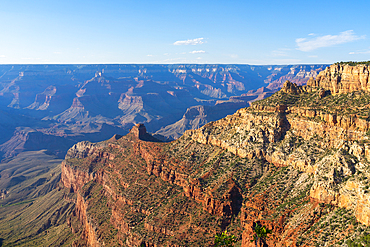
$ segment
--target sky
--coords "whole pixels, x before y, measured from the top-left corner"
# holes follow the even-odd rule
[[[201,64],[246,64],[257,65],[310,64],[328,64],[341,61],[370,61],[370,31],[369,18],[370,0],[344,0],[309,1],[297,0],[212,0],[181,1],[175,0],[44,0],[0,0],[0,64],[176,64],[180,63]]]

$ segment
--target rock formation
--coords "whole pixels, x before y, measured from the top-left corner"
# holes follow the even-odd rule
[[[226,229],[236,235],[240,246],[252,246],[253,228],[256,223],[264,225],[273,231],[264,244],[271,246],[313,246],[328,243],[335,245],[362,241],[360,232],[370,233],[370,203],[368,178],[370,167],[370,148],[368,112],[363,112],[370,103],[370,95],[365,91],[343,94],[327,93],[325,89],[297,85],[287,81],[279,92],[266,99],[252,103],[251,107],[240,109],[234,114],[215,122],[211,122],[196,130],[189,130],[179,139],[170,143],[153,142],[143,137],[148,135],[143,125],[135,125],[128,135],[106,143],[95,151],[73,152],[73,147],[62,167],[62,181],[65,187],[78,194],[76,206],[83,230],[82,238],[91,246],[101,246],[116,242],[126,246],[212,246],[214,234]],[[101,220],[102,211],[110,216]],[[79,160],[80,153],[87,154],[85,158]],[[114,233],[105,229],[115,229]]]
[[[348,93],[356,91],[361,90],[368,92],[370,91],[370,79],[369,74],[370,66],[368,65],[361,64],[353,66],[346,64],[334,64],[320,72],[316,79],[311,78],[307,83],[307,86],[324,88],[326,90],[330,90],[334,94]]]

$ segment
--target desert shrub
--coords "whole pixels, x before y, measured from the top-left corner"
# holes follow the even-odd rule
[[[230,247],[234,246],[234,243],[236,243],[236,237],[234,235],[230,235],[226,232],[228,231],[226,230],[219,235],[216,234],[215,237],[215,246],[218,247]]]

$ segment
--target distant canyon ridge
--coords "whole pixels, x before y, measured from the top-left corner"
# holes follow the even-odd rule
[[[164,140],[171,140],[180,137],[186,130],[198,128],[209,122],[223,118],[241,108],[248,106],[251,102],[268,97],[279,89],[286,80],[302,85],[330,65],[268,65],[264,66],[244,65],[177,65],[0,65],[0,148],[0,158],[5,159],[13,157],[21,152],[45,149],[63,158],[68,149],[77,142],[84,140],[95,142],[105,140],[116,134],[126,135],[133,126],[139,123],[144,123],[148,131],[158,138]]]

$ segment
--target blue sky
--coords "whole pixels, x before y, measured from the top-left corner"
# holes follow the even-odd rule
[[[370,0],[345,1],[339,0],[313,1],[289,0],[273,1],[262,0],[254,1],[244,0],[212,1],[194,0],[180,1],[158,0],[154,1],[134,0],[86,0],[0,0],[0,64],[97,63],[213,63],[248,64],[304,64],[333,63],[339,61],[359,61],[370,60],[370,37],[369,14]]]

